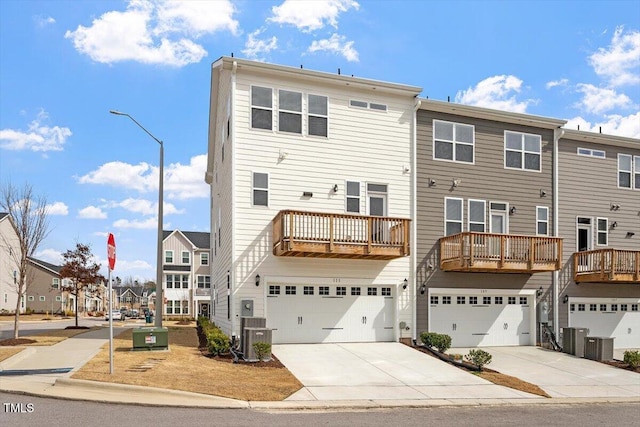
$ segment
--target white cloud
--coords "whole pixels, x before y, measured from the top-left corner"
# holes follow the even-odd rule
[[[33,18],[36,23],[38,27],[44,27],[48,25],[53,24],[56,22],[54,18],[49,16],[45,17],[41,15],[38,15],[33,17]]]
[[[337,54],[341,54],[346,59],[350,62],[356,62],[360,59],[358,53],[353,46],[355,41],[346,41],[346,37],[334,33],[329,39],[315,40],[307,50],[312,53],[320,51],[326,51]]]
[[[263,30],[259,29],[249,34],[246,42],[245,47],[242,51],[248,58],[253,59],[261,59],[261,54],[267,54],[273,50],[277,48],[277,38],[274,36],[267,40],[260,40],[256,38],[261,34]]]
[[[104,63],[113,63],[121,61],[134,61],[150,64],[160,64],[179,67],[198,62],[207,55],[206,49],[194,41],[204,35],[226,30],[235,35],[238,29],[238,22],[232,18],[236,9],[229,0],[209,1],[172,1],[162,2],[154,0],[130,0],[126,11],[110,11],[93,20],[90,27],[79,25],[75,31],[67,31],[64,38],[71,39],[77,51],[88,56],[94,61]]]
[[[624,108],[631,107],[633,103],[627,95],[623,94],[618,94],[614,89],[597,87],[591,84],[583,84],[581,83],[576,86],[577,91],[583,94],[582,100],[577,103],[577,106],[583,108],[588,112],[599,114],[617,108]]]
[[[152,266],[148,262],[141,260],[128,261],[126,260],[117,260],[116,265],[117,272],[128,271],[151,270]]]
[[[69,128],[56,126],[50,127],[42,124],[48,119],[48,114],[44,111],[40,111],[35,119],[29,125],[26,131],[10,129],[0,129],[0,148],[17,151],[22,150],[30,150],[35,152],[42,151],[62,151],[66,141],[72,134]]]
[[[151,217],[144,220],[132,220],[122,219],[118,220],[113,223],[113,227],[120,228],[146,229],[152,229],[156,228],[158,224],[157,217]]]
[[[550,81],[545,84],[547,85],[545,85],[547,89],[550,89],[554,87],[561,86],[567,86],[569,81],[565,78],[562,79],[554,81]]]
[[[47,205],[45,208],[47,214],[50,215],[59,215],[64,216],[68,215],[68,207],[65,203],[61,202],[55,202],[55,203]]]
[[[135,190],[141,192],[152,192],[158,190],[158,168],[143,162],[136,165],[116,161],[103,164],[96,170],[77,178],[80,184],[95,184],[106,185],[123,189]],[[198,155],[191,158],[189,166],[174,162],[165,168],[164,189],[169,199],[179,199],[202,198],[208,197],[208,187],[203,178],[206,170],[206,155]]]
[[[43,261],[56,265],[62,265],[64,259],[61,252],[51,248],[47,248],[39,251],[35,254],[34,258]]]
[[[352,8],[358,11],[359,5],[356,1],[350,0],[309,0],[305,1],[295,0],[286,0],[279,6],[273,6],[272,11],[273,17],[268,18],[268,21],[283,24],[290,24],[295,26],[300,30],[304,32],[308,32],[320,29],[326,25],[330,25],[337,29],[338,25],[337,19],[340,13],[346,12]]]
[[[145,199],[140,199],[128,198],[119,202],[109,202],[105,204],[104,208],[115,208],[117,207],[122,208],[130,212],[137,213],[144,215],[152,215],[157,214],[158,203]],[[163,200],[163,215],[178,214],[182,214],[186,211],[177,209],[172,203],[164,202]]]
[[[624,28],[620,25],[615,31],[608,49],[601,48],[589,57],[589,61],[597,75],[606,79],[611,86],[615,87],[625,85],[634,85],[640,83],[640,31],[635,31],[628,33],[624,33]]]
[[[78,211],[78,218],[85,219],[106,219],[108,215],[98,207],[92,206],[88,206]]]
[[[606,134],[622,136],[636,138],[640,138],[640,112],[628,116],[612,115],[606,116],[604,120],[593,124],[582,117],[579,116],[568,120],[564,127],[568,129],[580,129],[581,131],[598,132],[602,131],[602,133]]]
[[[466,90],[458,91],[455,97],[455,102],[465,104],[520,113],[525,113],[528,106],[536,101],[532,100],[518,101],[515,96],[521,91],[522,84],[522,80],[512,75],[497,75],[481,81],[474,88],[470,87]]]

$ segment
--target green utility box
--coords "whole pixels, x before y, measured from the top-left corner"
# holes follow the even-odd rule
[[[146,327],[141,327],[139,328],[133,329],[132,333],[133,345],[133,350],[168,350],[168,328]]]

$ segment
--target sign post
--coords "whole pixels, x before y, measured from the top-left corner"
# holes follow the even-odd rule
[[[115,268],[116,256],[116,248],[114,235],[109,232],[107,243],[108,272],[108,288],[109,302],[108,306],[109,326],[109,358],[110,374],[112,375],[114,371],[113,366],[113,318],[112,313],[113,309],[112,305],[113,295],[112,290],[111,271]]]

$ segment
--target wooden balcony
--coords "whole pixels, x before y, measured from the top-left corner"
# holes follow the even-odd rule
[[[513,273],[526,273],[530,274],[560,270],[561,266],[562,246],[562,239],[553,237],[465,232],[440,238],[440,268],[444,271],[472,272]]]
[[[640,283],[640,251],[608,249],[593,250],[577,252],[573,254],[574,266],[574,279],[575,283],[588,282],[613,283]]]
[[[410,219],[382,217],[284,210],[278,213],[273,220],[273,254],[279,256],[364,259],[379,260],[388,260],[409,255]]]

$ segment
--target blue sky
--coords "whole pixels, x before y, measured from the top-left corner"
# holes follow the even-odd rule
[[[204,179],[207,140],[210,64],[223,54],[316,70],[346,74],[424,87],[423,97],[565,119],[569,127],[640,138],[640,1],[354,1],[350,0],[284,1],[37,1],[1,0],[0,5],[0,183],[29,184],[49,201],[51,232],[36,256],[48,262],[61,263],[61,254],[79,242],[91,244],[98,261],[106,265],[106,234],[113,231],[117,246],[116,276],[154,280],[159,145],[127,118],[109,114],[110,108],[129,113],[165,144],[165,228],[209,232],[208,191]]]

